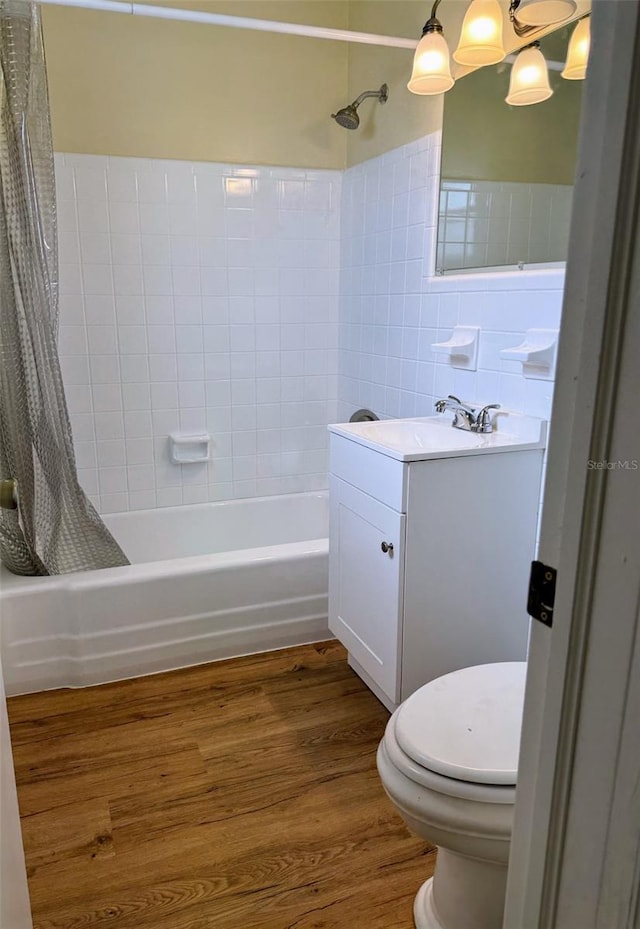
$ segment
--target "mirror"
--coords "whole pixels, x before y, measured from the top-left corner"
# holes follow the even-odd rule
[[[511,65],[507,62],[477,70],[462,79],[445,95],[436,273],[456,273],[466,269],[519,268],[566,260],[583,81],[567,80],[560,76],[574,24],[570,24],[541,39],[540,46],[549,66],[550,83],[554,93],[547,101],[529,106],[509,106],[504,102],[508,92]]]

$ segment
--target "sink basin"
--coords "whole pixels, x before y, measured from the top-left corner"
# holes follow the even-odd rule
[[[544,447],[546,435],[546,421],[507,411],[501,411],[494,419],[494,431],[489,434],[480,434],[452,428],[450,418],[444,415],[431,417],[329,425],[330,432],[339,435],[400,461],[414,461],[434,458],[455,457],[529,448]]]

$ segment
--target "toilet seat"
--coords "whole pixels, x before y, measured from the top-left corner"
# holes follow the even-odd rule
[[[384,741],[391,760],[412,780],[452,796],[487,799],[484,794],[495,795],[493,802],[512,802],[516,780],[526,671],[526,662],[507,662],[466,668],[450,673],[423,686],[404,702],[391,719]]]
[[[515,787],[483,784],[460,780],[436,773],[421,765],[407,755],[399,745],[395,734],[396,720],[393,716],[389,721],[380,748],[386,755],[390,763],[403,775],[419,786],[435,793],[456,799],[480,802],[511,805],[515,804]]]

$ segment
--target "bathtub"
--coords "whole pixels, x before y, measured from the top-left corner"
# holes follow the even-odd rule
[[[0,576],[0,643],[6,690],[9,695],[62,687],[80,687],[328,638],[327,615],[328,577],[328,501],[326,492],[297,494],[106,515],[105,521],[133,564],[128,566],[53,577],[19,578],[2,568]]]

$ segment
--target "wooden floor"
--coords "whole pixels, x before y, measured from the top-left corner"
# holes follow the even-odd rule
[[[435,853],[408,832],[382,791],[375,767],[375,750],[389,715],[346,664],[344,651],[334,642],[239,659],[82,690],[63,690],[9,699],[9,711],[35,929],[365,929],[412,929],[412,899],[420,883],[432,873]]]

